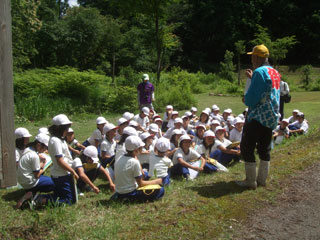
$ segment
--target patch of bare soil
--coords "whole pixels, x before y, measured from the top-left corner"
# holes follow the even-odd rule
[[[249,217],[247,222],[241,228],[233,239],[244,239],[248,240],[255,239],[284,239],[288,240],[297,239],[301,240],[306,239],[310,240],[315,239],[320,239],[320,162],[318,162],[292,178],[288,182],[283,184],[284,192],[280,197],[275,206],[269,205],[259,210]]]

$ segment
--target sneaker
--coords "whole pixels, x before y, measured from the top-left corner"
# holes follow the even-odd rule
[[[185,177],[186,181],[193,181],[193,180],[188,173]]]
[[[16,205],[16,209],[20,209],[27,201],[31,199],[33,195],[31,191],[28,192],[18,201]]]

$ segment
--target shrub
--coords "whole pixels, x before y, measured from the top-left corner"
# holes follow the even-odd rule
[[[213,89],[214,93],[219,94],[227,94],[242,95],[243,93],[243,87],[238,85],[234,83],[230,83],[229,81],[225,80],[220,80],[215,82],[211,85],[211,89]]]

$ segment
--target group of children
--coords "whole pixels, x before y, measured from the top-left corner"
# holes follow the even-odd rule
[[[52,119],[52,125],[48,128],[41,128],[34,141],[29,144],[30,134],[26,128],[19,128],[15,129],[16,147],[17,179],[20,185],[26,190],[26,194],[18,201],[17,208],[21,207],[26,200],[31,200],[34,205],[43,205],[50,201],[54,202],[72,204],[77,201],[77,192],[89,190],[99,194],[100,189],[93,183],[99,175],[107,179],[110,185],[110,189],[115,192],[113,199],[125,199],[142,201],[160,199],[164,194],[164,186],[170,184],[172,176],[182,176],[187,180],[194,180],[199,173],[211,173],[217,171],[228,171],[227,167],[230,163],[239,161],[241,153],[240,144],[243,127],[247,113],[247,109],[237,116],[233,115],[231,109],[226,109],[221,113],[217,105],[204,109],[197,117],[197,109],[193,107],[182,115],[169,104],[162,119],[155,111],[144,106],[137,115],[127,112],[117,121],[117,125],[110,123],[103,117],[97,117],[96,122],[97,129],[81,144],[75,139],[71,121],[63,114],[59,114]],[[280,137],[292,134],[306,133],[308,129],[303,113],[294,109],[292,118],[282,120],[280,124],[274,131],[274,137],[277,142]],[[50,172],[51,177],[42,175],[52,161]],[[48,193],[45,195],[38,194],[39,192]]]

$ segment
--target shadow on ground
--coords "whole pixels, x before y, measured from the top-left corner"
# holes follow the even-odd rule
[[[236,181],[231,181],[229,182],[218,182],[210,185],[196,186],[190,187],[188,188],[192,190],[198,192],[198,194],[204,197],[211,198],[218,198],[227,195],[236,193],[240,193],[249,189],[247,189],[239,187],[235,182]]]

